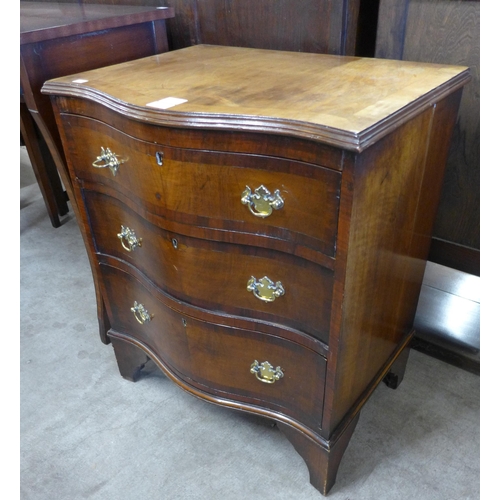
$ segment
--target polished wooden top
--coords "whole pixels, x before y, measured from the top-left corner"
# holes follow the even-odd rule
[[[44,85],[43,92],[49,94],[72,95],[91,99],[128,116],[163,125],[264,131],[308,138],[358,151],[362,150],[425,108],[464,85],[471,78],[466,67],[388,60],[204,45],[199,45],[143,59],[53,80]]]
[[[72,4],[56,2],[26,2],[20,1],[20,24],[21,44],[37,42],[49,39],[75,35],[139,23],[174,17],[174,9],[167,7],[144,7],[120,5]]]

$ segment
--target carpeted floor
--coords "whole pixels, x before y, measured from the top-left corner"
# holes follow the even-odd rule
[[[278,429],[235,412],[209,404],[186,394],[153,366],[147,366],[141,379],[135,384],[120,378],[111,346],[104,346],[99,339],[91,273],[83,243],[72,211],[60,229],[52,228],[25,152],[21,147],[21,316],[20,320],[21,500],[138,500],[238,499],[307,500],[323,498],[309,483],[306,465]],[[404,382],[396,392],[380,384],[363,411],[339,470],[337,482],[327,497],[340,500],[479,500],[479,377],[412,350]]]

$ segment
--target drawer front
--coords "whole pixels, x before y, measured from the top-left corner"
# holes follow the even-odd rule
[[[177,312],[167,306],[155,292],[124,272],[113,267],[101,265],[106,303],[112,329],[135,338],[147,346],[165,365],[186,382],[208,393],[278,411],[302,421],[313,428],[320,428],[326,368],[325,358],[295,343],[273,336],[211,324]],[[131,309],[135,303],[142,304],[151,317],[150,321],[144,320],[146,313],[134,313]],[[266,370],[265,361],[273,367],[276,379],[273,384],[257,379],[272,379],[272,369]],[[255,374],[250,371],[255,360],[261,368],[254,367]],[[283,372],[281,379],[278,368]],[[145,322],[140,323],[136,317]]]
[[[161,169],[156,159],[154,146],[147,142],[135,140],[124,134],[95,120],[65,115],[61,117],[65,125],[66,143],[68,164],[72,174],[82,181],[106,185],[117,190],[129,199],[153,213],[161,209],[164,204],[164,189]],[[114,163],[118,163],[115,169],[104,166]],[[111,152],[103,155],[103,150]],[[114,161],[111,154],[115,156]]]
[[[145,220],[115,198],[97,192],[83,191],[97,252],[121,259],[136,267],[160,288],[174,297],[191,304],[211,310],[277,323],[297,329],[327,343],[328,339],[333,282],[333,272],[309,261],[278,252],[239,245],[208,241],[173,233],[157,227]],[[265,297],[266,290],[256,284],[255,294],[248,283],[252,276],[258,281],[266,276],[275,283],[281,281],[284,294],[280,296],[278,290],[270,297]],[[124,235],[124,227],[128,236],[133,232],[138,243],[134,245],[133,235],[128,241]]]
[[[341,174],[336,171],[299,162],[265,156],[172,148],[137,140],[95,120],[72,116],[63,116],[71,143],[75,145],[69,155],[76,175],[82,179],[109,185],[137,203],[144,203],[150,211],[176,222],[220,231],[233,231],[286,241],[306,246],[330,256],[334,256],[338,214],[338,202]],[[109,168],[93,168],[92,164],[100,154],[102,148],[108,148],[126,161],[119,166],[115,176]],[[103,159],[97,165],[105,164]]]

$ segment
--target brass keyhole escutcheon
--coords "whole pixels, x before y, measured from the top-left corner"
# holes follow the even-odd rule
[[[272,194],[264,185],[260,185],[253,194],[249,186],[246,187],[241,196],[241,203],[248,206],[251,213],[257,217],[261,218],[265,218],[271,215],[274,210],[282,209],[284,205],[284,201],[280,194],[280,190],[276,190]]]

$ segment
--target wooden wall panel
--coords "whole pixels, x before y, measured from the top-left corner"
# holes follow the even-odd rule
[[[480,223],[480,157],[479,152],[480,124],[479,100],[480,96],[480,59],[479,48],[480,2],[471,0],[380,0],[376,56],[389,58],[463,65],[470,66],[473,79],[465,88],[450,151],[437,219],[433,233],[432,260],[462,270],[475,273],[479,273]]]
[[[302,0],[254,0],[250,2],[238,0],[206,0],[197,2],[200,25],[200,38],[205,43],[214,44],[321,53],[341,53],[344,49],[342,45],[343,9],[342,1],[309,0],[307,3]]]
[[[167,21],[169,32],[169,46],[173,50],[201,43],[308,52],[355,55],[359,7],[361,0],[223,0],[62,0],[63,2],[159,6],[169,6],[175,8],[176,17]]]
[[[407,11],[410,0],[380,0],[379,7],[377,27],[376,46],[375,53],[377,57],[389,59],[402,59],[405,39]]]
[[[447,169],[434,234],[438,238],[479,249],[479,99],[480,95],[479,74],[479,2],[469,1],[427,0],[425,1],[411,1],[409,5],[403,59],[408,60],[465,65],[470,67],[473,79],[464,89],[458,120],[448,160]]]

